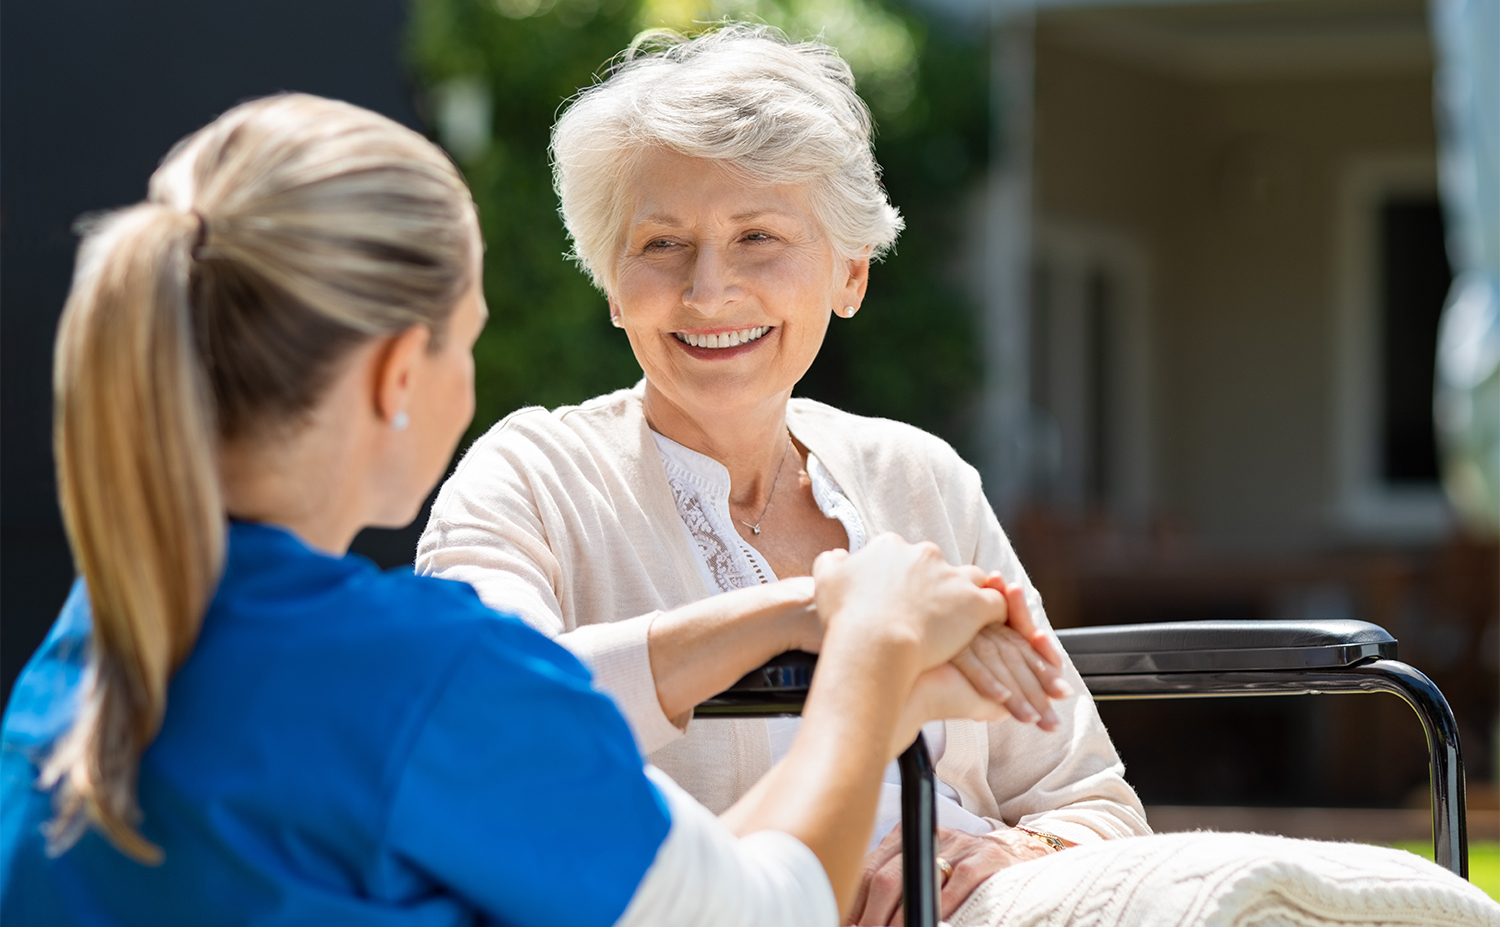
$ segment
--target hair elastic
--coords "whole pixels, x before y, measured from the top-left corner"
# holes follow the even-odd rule
[[[207,243],[209,228],[208,222],[205,216],[196,209],[189,209],[190,214],[197,220],[198,226],[196,238],[192,249],[194,257],[196,258],[198,250],[204,247]]]

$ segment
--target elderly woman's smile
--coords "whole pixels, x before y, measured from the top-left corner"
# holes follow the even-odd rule
[[[729,331],[701,332],[682,331],[674,333],[678,340],[693,348],[712,352],[705,355],[694,355],[712,358],[719,358],[738,355],[728,353],[728,348],[747,347],[759,341],[772,330],[772,326],[758,326],[750,328]]]
[[[607,287],[616,323],[624,328],[642,364],[648,383],[673,405],[691,408],[707,402],[754,403],[789,392],[818,355],[833,310],[860,303],[868,270],[868,257],[841,257],[813,207],[805,185],[758,183],[721,163],[658,149],[641,154],[624,193],[628,205],[620,257]]]

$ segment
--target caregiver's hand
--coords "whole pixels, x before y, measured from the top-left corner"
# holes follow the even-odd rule
[[[990,574],[986,583],[1005,597],[1007,604],[1007,625],[987,625],[970,644],[953,659],[953,663],[982,695],[1005,705],[1010,716],[1023,723],[1036,723],[1044,731],[1056,731],[1061,724],[1050,700],[1070,697],[1074,693],[1059,671],[1063,663],[1061,652],[1051,635],[1036,625],[1028,606],[1023,588],[1008,586],[999,574]]]
[[[877,638],[912,645],[920,670],[926,670],[953,659],[985,626],[1005,623],[1008,603],[1003,593],[989,586],[990,575],[974,566],[957,567],[946,563],[938,546],[930,543],[909,544],[893,533],[875,537],[859,554],[851,557],[846,550],[830,550],[818,556],[813,565],[815,603],[820,616],[836,616],[852,630],[855,626]]]
[[[938,826],[938,856],[949,863],[953,870],[943,883],[940,898],[940,918],[948,919],[981,883],[1002,869],[1055,852],[1051,847],[1024,831],[1006,828],[984,835],[975,835]],[[859,888],[847,924],[870,925],[894,925],[903,923],[903,878],[901,848],[901,830],[898,824],[867,857]]]
[[[889,757],[895,758],[914,742],[923,724],[933,720],[966,719],[984,722],[1001,720],[1010,715],[1006,707],[976,690],[965,676],[950,662],[927,670],[916,681],[892,736]]]
[[[915,723],[932,714],[997,713],[1000,707],[981,699],[959,672],[945,665],[985,626],[1005,621],[1005,596],[986,585],[987,575],[975,567],[950,567],[934,544],[909,545],[894,535],[882,535],[853,556],[844,551],[822,553],[813,564],[815,605],[827,624],[819,665],[804,706],[801,727],[788,755],[719,818],[737,835],[777,829],[798,839],[819,858],[842,912],[848,910],[857,889],[885,765],[915,734]],[[896,729],[906,723],[898,745]]]

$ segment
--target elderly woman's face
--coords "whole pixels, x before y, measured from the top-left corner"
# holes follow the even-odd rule
[[[798,185],[754,185],[713,162],[655,151],[645,158],[628,192],[627,230],[610,293],[611,310],[623,326],[650,385],[690,416],[713,415],[784,400],[817,356],[833,309],[861,304],[870,261],[841,258],[814,215],[805,188]]]

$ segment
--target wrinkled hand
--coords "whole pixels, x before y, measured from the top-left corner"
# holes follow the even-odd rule
[[[1060,720],[1050,701],[1069,697],[1074,693],[1059,671],[1063,663],[1062,653],[1050,634],[1037,626],[1030,612],[1023,588],[1008,586],[998,574],[991,574],[986,583],[1004,595],[1007,603],[1007,624],[985,626],[966,649],[953,658],[953,662],[978,692],[1005,706],[1009,715],[1022,723],[1036,723],[1044,731],[1056,731],[1060,725]]]
[[[947,920],[981,883],[1002,869],[1055,852],[1046,844],[1027,833],[1009,828],[978,836],[938,826],[938,855],[953,867],[951,876],[943,883],[940,898],[940,917]],[[846,924],[869,925],[897,925],[903,922],[903,881],[901,847],[901,829],[898,824],[867,857],[859,889]]]
[[[830,550],[818,556],[813,565],[816,609],[830,625],[837,620],[864,633],[906,640],[915,646],[921,670],[926,670],[950,660],[971,642],[982,627],[1007,621],[1007,598],[989,585],[991,576],[975,566],[953,566],[945,562],[940,548],[929,542],[911,545],[892,533],[874,537],[859,553],[852,555],[843,550]]]

